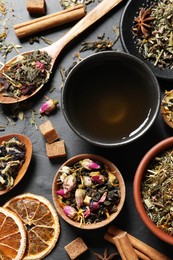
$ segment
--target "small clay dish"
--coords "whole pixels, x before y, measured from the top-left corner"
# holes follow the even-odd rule
[[[165,94],[162,100],[161,105],[161,110],[162,116],[167,125],[171,127],[172,129],[173,127],[173,90],[169,91],[165,91]]]
[[[69,224],[75,227],[88,230],[96,229],[101,228],[113,221],[119,214],[124,204],[126,191],[125,190],[125,184],[122,176],[120,172],[116,166],[111,162],[105,158],[101,156],[92,154],[81,154],[76,156],[75,156],[66,161],[59,169],[55,175],[52,187],[52,195],[55,207],[60,216]],[[113,179],[114,175],[118,181],[119,193],[120,194],[118,203],[115,202],[113,203],[117,210],[109,215],[109,217],[102,219],[99,220],[99,222],[85,223],[87,222],[87,218],[81,223],[75,220],[72,220],[75,218],[71,218],[65,214],[64,210],[64,206],[68,205],[63,201],[59,199],[59,195],[57,195],[57,191],[60,187],[58,183],[60,174],[62,173],[63,166],[68,167],[73,166],[86,159],[88,159],[94,162],[99,162],[111,172]],[[87,197],[85,192],[85,197],[83,197],[83,201],[81,206],[77,212],[86,213],[86,207],[87,207],[89,211],[91,210],[94,214],[93,208],[91,209],[91,204],[94,201],[90,201],[87,205],[84,201],[89,198]],[[75,192],[79,186],[78,184],[71,192],[71,194]],[[94,175],[98,173],[100,169],[96,170],[97,169],[93,170],[94,174]],[[76,209],[77,208],[75,204],[71,205],[68,206],[72,206]],[[86,191],[86,187],[88,186],[84,186],[82,189]],[[99,203],[103,203],[104,201],[101,202],[99,198]],[[108,193],[105,194],[107,194],[106,201],[108,198]],[[82,180],[83,180],[83,175],[81,176]],[[101,200],[104,198],[101,195],[102,199]],[[94,189],[93,187],[92,185],[92,189]],[[100,171],[101,173],[101,168]]]
[[[171,196],[170,187],[164,188],[166,183],[169,184],[169,182],[173,181],[173,177],[171,172],[169,178],[167,174],[168,170],[162,172],[163,166],[162,159],[166,156],[167,152],[173,150],[173,136],[163,140],[158,143],[149,150],[144,156],[138,166],[135,174],[133,186],[134,201],[138,212],[140,216],[144,223],[155,236],[167,243],[173,245],[173,236],[168,232],[168,226],[165,226],[165,216],[163,213],[166,209],[165,205],[169,206],[168,202],[171,200],[172,202]],[[155,178],[155,185],[153,186],[154,181],[151,182],[158,172],[157,171],[156,164],[159,160],[159,173],[163,173],[163,176],[159,175],[158,179]],[[157,198],[163,193],[163,203],[158,203]],[[147,185],[147,189],[143,190],[146,185],[146,175],[147,173],[147,180],[149,174],[150,180]],[[164,217],[162,224],[157,220],[159,220]],[[152,220],[152,215],[153,217],[155,211],[155,219]],[[168,215],[171,214],[171,207],[169,213],[168,211]],[[166,164],[168,167],[168,158]],[[167,196],[168,192],[170,194]],[[153,196],[150,195],[153,194]]]
[[[0,195],[2,195],[8,192],[12,189],[21,181],[25,174],[27,170],[31,160],[32,154],[32,144],[30,140],[27,136],[21,134],[13,133],[15,134],[10,134],[2,136],[0,136],[0,145],[1,145],[3,141],[9,141],[11,138],[16,137],[18,138],[20,142],[25,144],[26,151],[25,156],[25,160],[18,172],[16,177],[14,181],[14,185],[9,187],[9,188],[2,190],[0,190]]]

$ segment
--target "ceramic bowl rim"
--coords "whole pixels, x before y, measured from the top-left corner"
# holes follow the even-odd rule
[[[172,245],[173,245],[173,236],[171,236],[160,229],[154,224],[147,214],[142,202],[141,193],[141,186],[143,174],[148,165],[155,156],[164,150],[173,147],[173,137],[169,137],[161,141],[152,147],[144,156],[140,162],[138,166],[134,177],[133,188],[133,193],[135,205],[138,212],[142,220],[151,232],[154,234],[162,240]]]

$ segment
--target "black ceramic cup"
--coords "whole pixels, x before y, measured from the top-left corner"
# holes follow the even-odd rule
[[[74,132],[82,138],[95,145],[106,147],[114,147],[128,144],[142,136],[151,126],[157,117],[160,106],[160,91],[159,84],[155,76],[148,66],[141,60],[127,53],[111,51],[105,51],[99,53],[93,54],[82,60],[71,70],[66,79],[62,94],[62,109],[66,120]]]

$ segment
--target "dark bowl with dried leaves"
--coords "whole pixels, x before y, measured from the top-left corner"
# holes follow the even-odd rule
[[[161,141],[151,148],[144,156],[138,166],[135,174],[133,186],[134,199],[137,210],[141,218],[145,224],[155,236],[169,244],[173,245],[173,179],[173,137],[169,137]]]
[[[103,51],[103,52],[92,54],[81,61],[71,70],[66,79],[62,92],[62,100],[61,104],[64,115],[67,122],[73,131],[79,136],[91,144],[104,147],[119,147],[131,143],[144,135],[150,128],[154,122],[158,114],[160,107],[160,88],[156,77],[146,64],[134,56],[128,53],[112,51]]]
[[[120,37],[122,45],[125,51],[135,56],[144,61],[147,65],[151,69],[158,79],[169,81],[173,81],[173,66],[172,37],[172,33],[170,29],[168,16],[173,12],[172,6],[170,1],[164,0],[159,1],[157,0],[150,1],[146,0],[137,1],[135,0],[131,0],[127,2],[127,3],[123,11],[120,21]]]

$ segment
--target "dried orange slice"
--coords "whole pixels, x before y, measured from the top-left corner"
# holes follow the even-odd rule
[[[59,219],[57,215],[56,211],[52,205],[49,200],[42,196],[29,193],[26,193],[15,197],[8,201],[4,206],[10,209],[18,214],[22,220],[26,227],[27,231],[28,239],[25,254],[23,260],[33,260],[40,259],[44,258],[47,254],[49,254],[54,247],[58,239],[60,232],[60,228]]]
[[[21,219],[12,211],[6,208],[0,207],[0,259],[5,260],[19,260],[23,258],[25,252],[26,246],[26,230]]]

